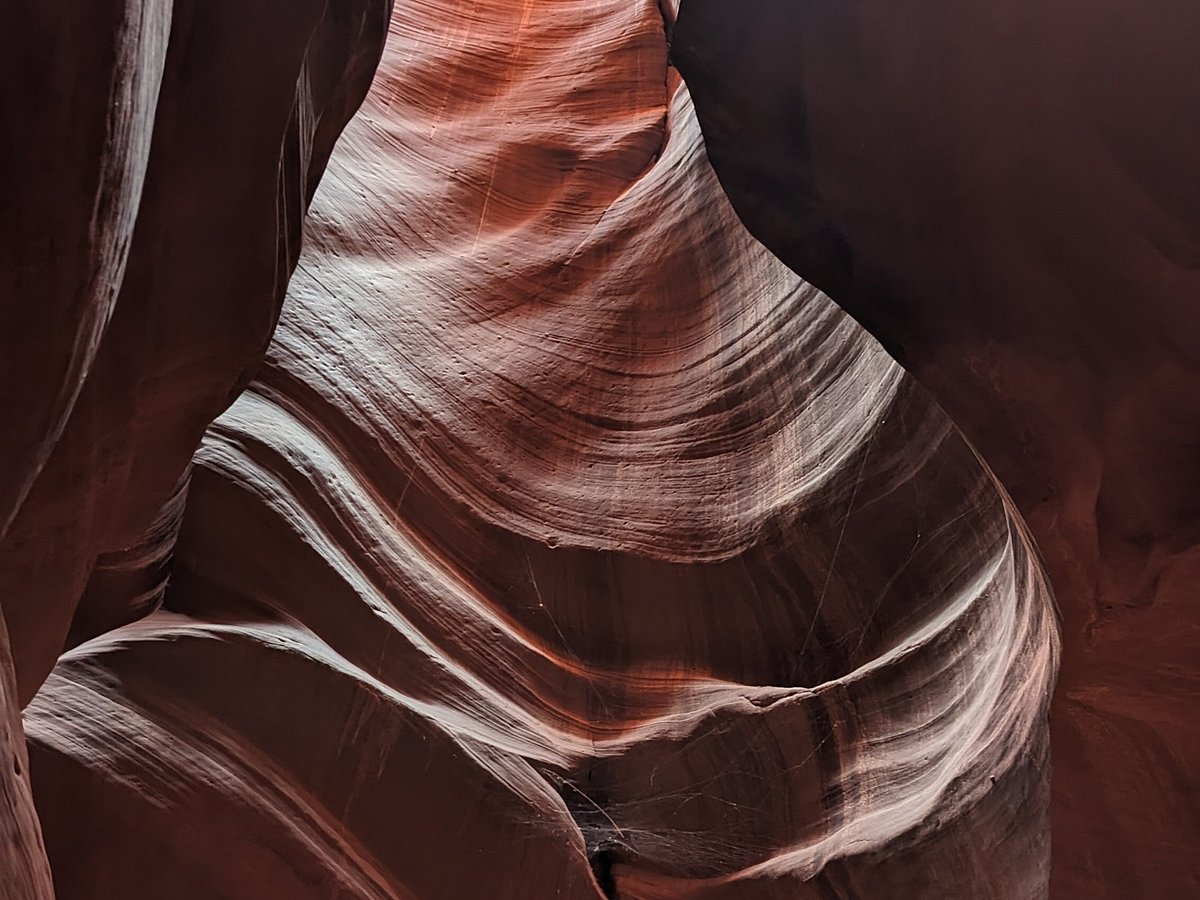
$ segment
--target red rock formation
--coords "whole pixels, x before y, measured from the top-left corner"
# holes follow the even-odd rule
[[[197,456],[165,610],[71,649],[27,711],[37,797],[59,898],[508,898],[1041,897],[1048,874],[1046,709],[1058,646],[1044,578],[1010,502],[937,406],[852,320],[782,266],[740,226],[706,163],[688,92],[668,70],[663,20],[650,0],[570,0],[542,3],[402,4],[372,94],[342,140],[311,210],[305,248],[263,371],[208,432]],[[263,265],[261,222],[241,217],[209,237],[216,250]],[[144,531],[170,532],[175,469],[121,546],[145,561]],[[128,611],[128,591],[108,580],[101,607]],[[105,613],[83,633],[109,628],[120,617]]]
[[[710,155],[742,218],[781,258],[858,318],[930,388],[1009,488],[1045,554],[1066,629],[1063,670],[1054,708],[1054,897],[1067,898],[1182,897],[1200,895],[1200,819],[1196,812],[1200,678],[1194,595],[1200,568],[1200,485],[1195,470],[1200,441],[1200,281],[1200,183],[1197,179],[1200,7],[1193,3],[1079,3],[1062,0],[851,2],[687,0],[673,47],[697,98]]]
[[[148,4],[118,4],[113,20],[79,24],[70,12],[46,13],[39,4],[17,4],[15,18],[48,31],[64,45],[53,56],[72,56],[74,42],[112,34],[119,48],[94,74],[84,63],[64,77],[89,112],[99,105],[94,128],[73,117],[70,90],[63,99],[67,112],[31,109],[31,141],[14,142],[17,174],[36,170],[57,144],[78,148],[74,128],[95,140],[78,151],[82,159],[104,161],[91,183],[61,177],[62,204],[46,203],[55,168],[18,187],[5,246],[17,261],[6,267],[5,303],[32,338],[6,360],[5,400],[20,427],[4,445],[16,476],[5,484],[21,503],[0,545],[0,583],[22,697],[29,698],[57,659],[84,588],[89,594],[76,620],[80,638],[134,619],[153,603],[162,578],[147,533],[170,531],[170,504],[205,426],[232,400],[265,350],[296,254],[304,208],[337,134],[369,82],[374,61],[368,29],[382,38],[383,1],[330,9],[321,3],[254,6],[251,12],[231,0],[162,12]],[[108,584],[147,569],[137,591]],[[112,80],[111,103],[85,93]],[[130,114],[95,135],[113,108]],[[78,159],[66,156],[61,167],[80,179]],[[89,223],[78,236],[58,221]],[[268,38],[275,49],[265,57],[260,48]],[[38,311],[42,295],[55,314]],[[164,54],[165,21],[172,29]]]
[[[0,110],[4,123],[0,162],[5,181],[0,228],[0,319],[5,325],[0,356],[0,404],[6,420],[0,439],[0,595],[7,634],[0,628],[0,706],[4,713],[6,757],[0,769],[0,892],[5,897],[49,897],[49,880],[28,793],[18,706],[34,695],[69,639],[73,643],[137,618],[156,604],[183,500],[186,471],[205,427],[230,403],[264,353],[298,247],[303,212],[337,134],[365,93],[382,44],[388,3],[356,3],[114,0],[78,5],[15,0],[0,10]]]

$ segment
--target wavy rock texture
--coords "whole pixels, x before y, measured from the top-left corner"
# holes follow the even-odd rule
[[[13,0],[0,9],[0,170],[5,174],[0,234],[0,405],[5,417],[0,442],[0,700],[4,723],[4,759],[0,767],[0,894],[7,898],[48,897],[52,889],[29,792],[19,709],[41,685],[65,646],[140,617],[158,602],[183,503],[187,469],[205,428],[229,404],[263,356],[297,251],[304,208],[341,127],[365,95],[382,43],[389,6],[384,3],[277,2],[106,0],[80,5]]]
[[[30,788],[28,757],[7,633],[0,616],[0,715],[4,716],[0,727],[3,767],[0,771],[0,889],[5,897],[34,900],[53,897],[52,881],[37,815]]]
[[[49,74],[64,82],[64,110],[53,104],[15,103],[17,122],[30,121],[29,139],[10,142],[21,182],[3,245],[19,262],[6,267],[4,302],[29,337],[4,364],[29,373],[28,379],[6,372],[4,400],[20,427],[4,443],[4,462],[15,461],[6,489],[32,484],[0,543],[0,585],[22,700],[27,700],[49,672],[75,622],[74,642],[132,620],[153,606],[162,586],[162,558],[177,515],[183,475],[205,428],[229,404],[265,351],[298,249],[303,210],[339,131],[365,93],[384,35],[386,3],[241,3],[231,1],[199,4],[98,4],[113,16],[79,21],[72,12],[19,2],[10,16],[29,33],[47,33],[62,46],[26,48],[10,62],[25,81]],[[56,160],[59,142],[73,151],[47,171],[39,169],[43,158]],[[69,61],[63,73],[41,71],[60,58]],[[98,121],[76,116],[73,90],[79,105]],[[88,44],[87,54],[74,56],[76,43]]]
[[[1047,707],[1058,647],[1049,592],[1022,526],[1002,491],[936,405],[853,321],[773,258],[742,229],[707,165],[689,95],[669,69],[662,16],[654,2],[566,0],[554,3],[403,3],[370,98],[343,137],[312,207],[304,250],[264,370],[208,432],[196,459],[165,610],[68,651],[26,714],[38,802],[60,898],[296,898],[1031,898],[1045,895],[1049,864]]]
[[[1170,1],[1145,5],[1036,0],[965,4],[956,0],[868,0],[839,4],[786,0],[687,0],[672,48],[696,96],[710,155],[742,218],[784,261],[835,297],[929,386],[1011,492],[1044,553],[1065,623],[1064,665],[1055,704],[1054,896],[1068,899],[1200,896],[1200,819],[1195,802],[1200,761],[1200,649],[1195,614],[1200,558],[1200,487],[1195,461],[1200,438],[1200,183],[1197,179],[1200,6]]]

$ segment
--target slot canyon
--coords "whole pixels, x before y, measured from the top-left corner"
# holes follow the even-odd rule
[[[1200,6],[1188,0],[266,0],[9,0],[0,9],[0,409],[0,900],[1183,900],[1200,895],[1200,57]]]

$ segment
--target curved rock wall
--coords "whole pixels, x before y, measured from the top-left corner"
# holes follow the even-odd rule
[[[1200,6],[1178,2],[1139,4],[1030,0],[989,3],[954,0],[864,0],[835,4],[796,0],[685,0],[672,48],[697,99],[710,157],[749,230],[867,326],[933,392],[1006,485],[1029,523],[1052,577],[1065,628],[1063,668],[1054,708],[1054,896],[1064,898],[1182,897],[1200,894],[1200,819],[1195,808],[1200,741],[1195,711],[1200,700],[1195,592],[1200,566],[1200,491],[1195,462],[1200,439],[1200,184],[1197,180]]]
[[[689,94],[669,68],[661,9],[650,0],[566,0],[553,4],[409,2],[395,10],[384,60],[367,103],[341,140],[311,209],[303,253],[262,372],[207,433],[195,461],[165,610],[68,651],[26,714],[38,804],[60,898],[633,898],[1044,897],[1049,864],[1047,703],[1058,651],[1052,606],[1039,564],[1010,501],[934,402],[854,322],[747,235],[708,168]]]
[[[341,127],[365,93],[382,39],[386,3],[245,5],[229,3],[119,6],[112,19],[80,24],[72,14],[45,12],[40,4],[17,3],[15,17],[62,40],[61,56],[71,57],[73,44],[112,32],[120,49],[104,59],[112,68],[68,73],[79,91],[112,81],[109,102],[83,95],[78,104],[101,118],[129,110],[78,152],[106,161],[90,183],[61,178],[62,207],[48,216],[43,158],[57,159],[56,142],[75,149],[84,121],[40,107],[16,110],[17,122],[31,118],[29,142],[21,141],[16,178],[33,171],[29,194],[19,190],[6,244],[21,260],[4,273],[18,281],[4,293],[16,321],[38,320],[28,339],[6,365],[36,356],[28,376],[5,378],[6,404],[20,423],[56,410],[54,421],[11,435],[16,477],[5,486],[31,485],[0,542],[0,584],[22,699],[27,701],[52,667],[75,619],[75,641],[136,618],[154,605],[162,584],[160,538],[172,530],[169,510],[204,428],[231,402],[265,351],[297,252],[306,202]],[[78,236],[54,217],[91,224]],[[62,309],[37,306],[43,294]],[[62,166],[79,176],[72,156]],[[59,396],[66,410],[45,402]]]
[[[40,687],[66,645],[139,618],[159,603],[168,553],[179,523],[190,460],[206,427],[232,401],[265,351],[298,247],[304,209],[340,129],[364,96],[382,45],[389,3],[259,3],[110,0],[79,5],[14,0],[0,9],[0,169],[5,175],[0,227],[0,406],[0,608],[0,694],[5,746],[0,785],[0,895],[17,898],[50,896],[50,880],[30,799],[19,710]]]

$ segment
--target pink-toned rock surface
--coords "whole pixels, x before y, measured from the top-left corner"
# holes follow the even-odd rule
[[[1196,596],[1200,564],[1200,302],[1200,182],[1195,173],[1200,151],[1200,5],[1188,2],[882,0],[822,4],[805,0],[686,0],[672,48],[695,94],[711,159],[742,218],[781,258],[863,322],[935,395],[1009,489],[1045,556],[1062,615],[1065,656],[1054,708],[1054,896],[1059,898],[1200,897],[1200,815],[1197,804],[1200,763],[1200,648]]]
[[[112,550],[149,562],[183,515],[165,610],[112,631],[133,595],[126,566],[103,557],[75,634],[107,632],[68,651],[26,712],[35,794],[59,898],[644,898],[1034,898],[1045,895],[1049,869],[1047,708],[1058,655],[1051,599],[1023,524],[992,477],[938,407],[859,326],[746,234],[707,165],[688,91],[668,67],[663,15],[653,1],[575,0],[546,3],[401,3],[371,95],[342,138],[311,208],[303,252],[263,369],[203,437],[186,497],[175,491],[178,469],[151,459],[135,483],[157,484],[155,502]],[[240,314],[270,328],[269,291],[252,310],[243,295],[216,298],[161,382],[212,374],[199,335],[260,341],[266,330],[236,326]],[[238,195],[198,182],[229,217],[202,245],[276,272],[278,233],[246,213]],[[201,423],[220,405],[184,402],[177,385],[154,417],[158,446],[184,446],[183,406]],[[191,278],[220,277],[190,244]],[[234,29],[269,64],[263,36]],[[293,26],[294,18],[267,10],[261,21]],[[245,191],[276,190],[246,173]]]

